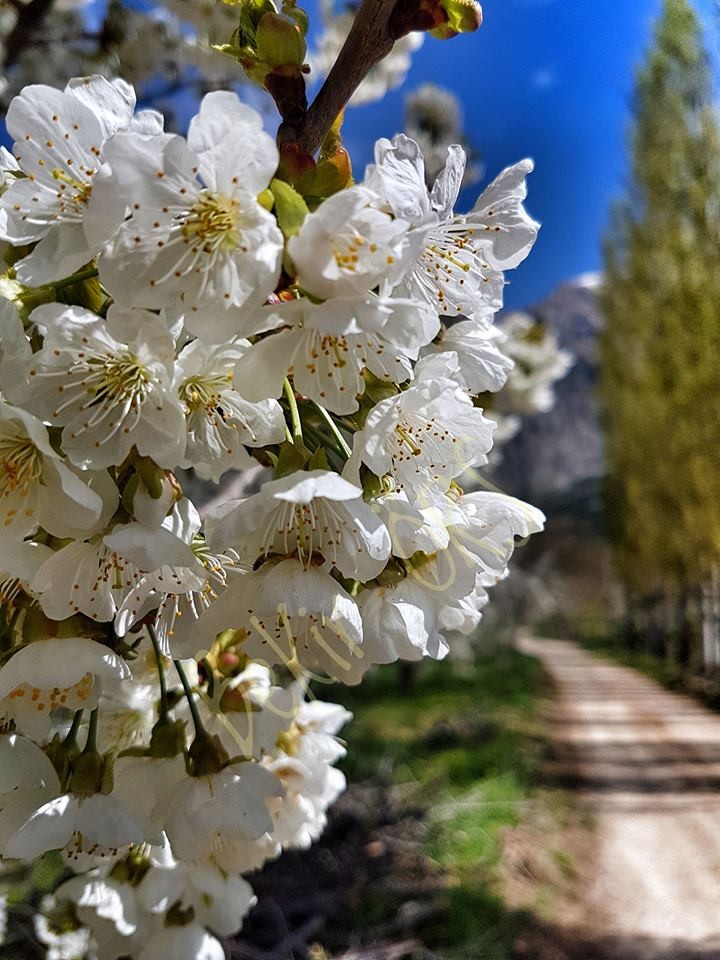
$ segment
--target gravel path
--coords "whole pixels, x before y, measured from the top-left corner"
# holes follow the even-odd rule
[[[556,682],[557,690],[550,717],[555,749],[550,772],[556,780],[577,791],[592,814],[596,847],[588,862],[579,864],[579,875],[587,878],[577,891],[579,913],[572,921],[589,939],[603,940],[608,954],[626,960],[720,960],[720,716],[706,710],[687,697],[668,692],[640,674],[598,658],[567,642],[522,638],[521,649],[541,659]]]

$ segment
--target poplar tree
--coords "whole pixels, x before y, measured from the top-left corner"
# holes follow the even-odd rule
[[[720,155],[720,136],[714,104],[712,76],[698,15],[688,0],[665,0],[646,61],[637,75],[630,148],[629,181],[625,195],[617,204],[605,240],[605,281],[602,297],[606,326],[601,342],[600,392],[606,432],[608,468],[607,509],[618,569],[631,600],[659,594],[675,603],[676,609],[687,609],[686,600],[712,581],[720,559]],[[688,657],[686,642],[679,651],[682,661]]]

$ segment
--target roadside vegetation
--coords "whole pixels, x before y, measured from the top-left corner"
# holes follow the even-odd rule
[[[401,676],[389,668],[377,671],[361,689],[343,691],[343,701],[356,717],[349,729],[349,751],[345,771],[351,784],[371,781],[380,770],[407,809],[415,808],[423,823],[420,848],[425,864],[416,863],[414,878],[416,888],[425,872],[426,894],[415,906],[407,903],[408,887],[398,883],[394,899],[384,885],[374,893],[371,885],[357,906],[350,926],[362,937],[386,926],[399,910],[416,921],[407,926],[430,950],[437,950],[444,960],[507,960],[522,919],[504,903],[500,868],[505,832],[517,825],[535,795],[545,748],[539,711],[541,696],[547,692],[546,679],[539,662],[505,645],[478,657],[474,663],[423,665],[411,679],[412,691],[403,693]]]

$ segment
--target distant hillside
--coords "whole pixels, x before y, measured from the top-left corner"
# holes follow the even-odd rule
[[[598,275],[588,274],[563,284],[545,300],[527,311],[541,319],[557,337],[561,347],[570,351],[577,358],[568,375],[556,385],[556,406],[551,412],[525,418],[521,430],[504,448],[504,458],[494,477],[502,489],[552,511],[568,509],[593,512],[597,509],[600,481],[604,473],[603,445],[595,393],[597,376],[596,342],[602,321],[597,301]]]

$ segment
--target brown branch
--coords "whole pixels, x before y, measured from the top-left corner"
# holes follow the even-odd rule
[[[313,103],[298,123],[283,123],[278,133],[279,146],[297,145],[301,153],[312,155],[317,151],[335,120],[372,67],[389,54],[398,38],[409,30],[398,27],[394,22],[397,18],[396,8],[404,6],[403,0],[362,0],[347,38],[337,59]]]

